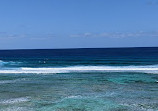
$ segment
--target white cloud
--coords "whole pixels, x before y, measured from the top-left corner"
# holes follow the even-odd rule
[[[49,39],[55,37],[55,35],[53,34],[12,34],[4,32],[0,32],[0,38],[1,40],[12,39],[20,39],[27,38],[25,39],[36,40],[34,39],[39,40]]]
[[[147,32],[143,31],[139,31],[137,32],[110,32],[96,33],[90,33],[76,34],[70,35],[70,37],[101,37],[116,38],[120,38],[135,37],[158,37],[158,31]]]
[[[14,39],[23,38],[27,35],[21,34],[10,34],[3,32],[5,33],[0,33],[0,39]]]

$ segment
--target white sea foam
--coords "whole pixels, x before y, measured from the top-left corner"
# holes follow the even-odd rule
[[[30,100],[30,97],[21,97],[19,98],[15,98],[4,100],[2,100],[1,99],[0,104],[14,104],[19,103],[26,102]]]
[[[66,67],[46,68],[26,68],[28,67],[18,68],[2,69],[1,68],[0,73],[33,73],[40,74],[44,73],[42,74],[48,73],[46,74],[51,73],[61,73],[78,72],[137,72],[154,73],[158,73],[158,65],[150,65],[148,66],[76,66]]]
[[[15,83],[21,81],[25,81],[26,79],[27,78],[23,78],[21,79],[9,80],[0,80],[0,84],[4,84]]]
[[[71,99],[83,98],[81,95],[76,95],[78,96],[70,96],[63,98],[66,99],[70,99],[73,98]]]
[[[31,108],[26,107],[14,106],[10,106],[2,109],[2,107],[0,111],[35,111]]]

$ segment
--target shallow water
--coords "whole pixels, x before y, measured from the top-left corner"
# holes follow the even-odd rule
[[[132,111],[133,110],[143,111],[151,109],[158,110],[158,85],[157,80],[158,76],[153,74],[137,73],[118,72],[104,73],[98,73],[92,72],[94,73],[74,73],[52,74],[46,75],[38,74],[40,75],[34,74],[1,74],[0,76],[1,80],[0,81],[0,106],[1,110],[20,110],[18,111],[27,110],[54,111],[58,110],[65,111],[75,111],[82,110],[80,111],[86,110],[85,111],[89,110],[96,111],[100,110],[102,111],[107,110],[111,111],[126,110]]]

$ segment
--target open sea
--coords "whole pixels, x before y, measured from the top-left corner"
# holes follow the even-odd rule
[[[50,49],[28,50],[0,50],[0,111],[158,111],[158,47],[147,47],[145,48],[101,48],[79,49]]]

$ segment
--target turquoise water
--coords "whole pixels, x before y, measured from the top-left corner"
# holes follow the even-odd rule
[[[120,49],[112,49],[108,53],[109,49],[102,49],[99,53],[95,50],[91,50],[87,49],[90,54],[96,52],[94,56],[87,55],[80,50],[66,51],[61,50],[61,52],[47,51],[47,53],[43,51],[33,51],[29,52],[24,50],[16,53],[16,54],[11,56],[11,51],[4,52],[0,50],[0,111],[158,111],[158,52],[157,48],[153,50],[154,49],[132,49],[132,53],[128,54],[126,49],[120,51]],[[142,51],[142,55],[138,55],[135,50]],[[148,53],[149,51],[153,53],[150,56]],[[107,52],[110,56],[102,52]],[[57,55],[49,55],[53,53]]]

